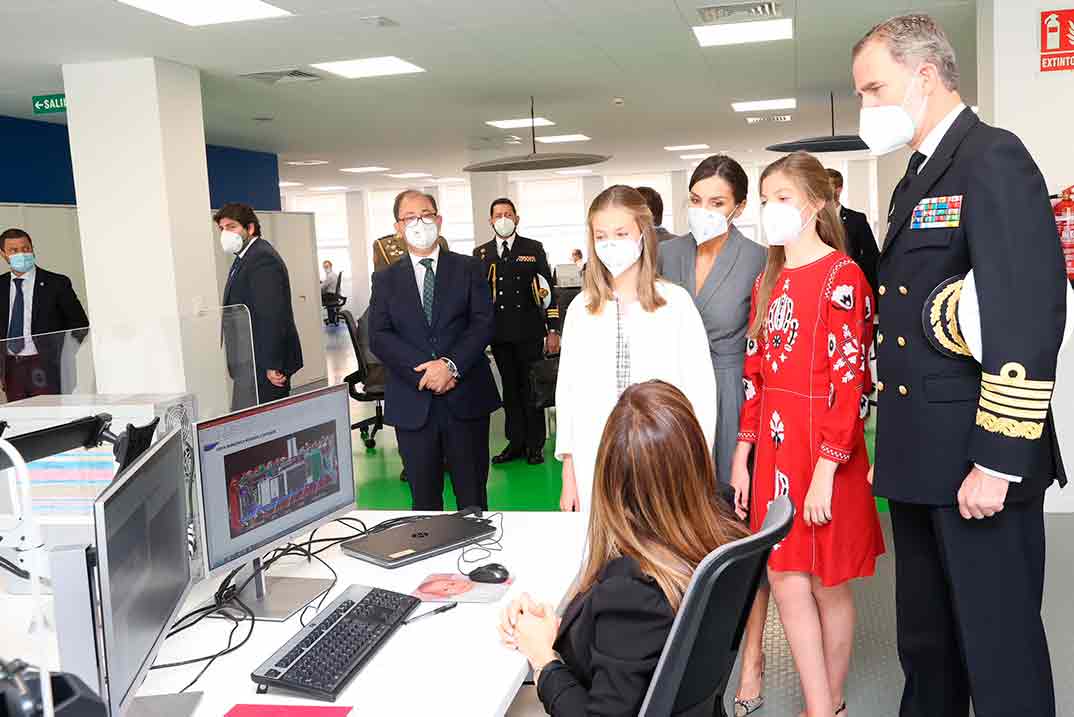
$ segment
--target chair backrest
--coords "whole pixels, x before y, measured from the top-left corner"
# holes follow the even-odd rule
[[[788,496],[784,496],[771,503],[764,524],[758,533],[722,546],[708,555],[698,566],[688,587],[657,666],[639,716],[649,717],[709,713],[713,696],[722,696],[732,671],[748,616],[771,550],[789,534],[795,510]],[[722,706],[718,706],[714,714],[724,714]]]
[[[348,310],[341,310],[339,314],[347,327],[358,366],[358,379],[363,382],[369,375],[370,360],[367,353],[368,341],[368,335],[363,336],[363,326],[367,324],[367,319],[364,315],[361,321],[356,321],[352,313]]]
[[[341,270],[337,275],[337,280],[335,290],[335,295],[341,297],[341,285],[343,272]]]

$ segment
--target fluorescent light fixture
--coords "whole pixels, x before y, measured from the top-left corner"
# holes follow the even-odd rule
[[[390,174],[386,176],[397,179],[413,179],[431,177],[431,173],[415,172],[408,172],[410,173]]]
[[[529,128],[531,125],[531,118],[492,121],[486,121],[485,124],[501,129],[512,129]],[[537,117],[532,120],[532,125],[536,127],[554,126],[555,123],[543,117]]]
[[[387,171],[391,168],[376,166],[366,166],[362,167],[358,167],[344,168],[340,169],[341,172],[357,174],[383,172]]]
[[[759,112],[775,110],[793,110],[797,109],[797,100],[794,98],[784,98],[782,99],[775,99],[755,101],[739,102],[732,103],[732,107],[735,112]]]
[[[568,169],[566,170],[560,170],[555,173],[561,175],[587,175],[592,174],[592,169]]]
[[[664,146],[665,151],[677,152],[680,151],[703,150],[707,150],[711,147],[707,144],[689,144],[685,145]]]
[[[680,158],[684,160],[698,160],[707,158],[711,154],[707,153],[693,153],[689,154],[680,155]]]
[[[564,135],[555,135],[536,137],[536,142],[549,144],[554,143],[564,143],[589,141],[591,138],[583,134],[568,134]]]
[[[347,191],[349,188],[345,186],[331,185],[326,186],[319,186],[310,188],[314,191],[323,192],[334,192]]]
[[[341,61],[311,64],[314,68],[349,79],[364,78],[425,72],[423,68],[394,56],[384,56]]]
[[[258,0],[118,0],[124,4],[190,26],[199,26],[289,16],[293,13]]]
[[[439,184],[453,184],[464,183],[468,180],[458,177],[441,177],[433,180],[434,183]]]
[[[325,165],[329,163],[327,160],[297,160],[293,161],[286,161],[285,164],[292,166],[314,166]]]
[[[279,181],[279,187],[282,188],[294,187],[303,186],[303,184],[298,182],[286,181]]]
[[[764,20],[712,25],[694,26],[692,29],[698,42],[701,47],[721,46],[793,39],[793,19],[782,19]]]

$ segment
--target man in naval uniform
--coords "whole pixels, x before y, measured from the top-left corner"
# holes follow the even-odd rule
[[[960,99],[957,61],[947,37],[928,15],[895,17],[873,28],[853,49],[853,77],[862,105],[860,135],[877,155],[908,145],[914,150],[906,174],[893,193],[879,265],[878,409],[874,492],[890,501],[896,560],[896,608],[900,659],[906,678],[899,717],[967,717],[971,701],[977,717],[1024,715],[1054,717],[1056,710],[1051,666],[1041,611],[1045,570],[1043,495],[1054,480],[1065,484],[1050,409],[1064,310],[1064,267],[1044,179],[1025,147],[1012,133],[985,124]],[[935,312],[933,291],[951,277],[962,277],[974,270],[983,344],[980,363],[974,362],[953,318],[951,295],[942,298]],[[934,350],[929,337],[949,351]]]

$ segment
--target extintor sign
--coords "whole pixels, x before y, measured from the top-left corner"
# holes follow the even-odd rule
[[[1040,17],[1040,72],[1069,71],[1074,71],[1074,9],[1062,10],[1042,11]]]

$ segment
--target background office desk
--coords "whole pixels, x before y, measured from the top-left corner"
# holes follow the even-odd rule
[[[496,626],[500,610],[515,596],[526,591],[542,602],[562,603],[579,570],[586,525],[582,514],[517,512],[504,514],[503,551],[482,562],[501,562],[511,571],[514,582],[504,601],[489,605],[461,604],[451,611],[401,627],[342,693],[335,704],[353,706],[353,717],[430,715],[479,717],[504,715],[529,671],[524,657],[500,645]],[[298,616],[284,623],[257,622],[251,640],[237,652],[218,659],[191,690],[204,692],[197,716],[221,717],[236,703],[297,704],[326,704],[274,691],[258,696],[248,675],[300,628]],[[343,555],[337,546],[320,555],[339,573],[339,582],[326,599],[326,605],[346,586],[356,583],[410,594],[429,573],[455,573],[459,550],[392,571]],[[225,648],[232,623],[225,620],[206,620],[165,642],[156,662],[163,664],[206,655]],[[176,692],[196,676],[203,664],[151,672],[139,693],[144,695]],[[308,564],[303,558],[287,557],[277,562],[267,574],[281,576],[330,577],[326,568],[315,560]],[[215,592],[219,578],[196,585],[185,609],[193,609]],[[30,613],[27,599],[2,596],[0,610],[17,601],[24,620],[17,622],[23,640]],[[356,510],[351,516],[362,520],[369,526],[404,513]],[[348,530],[335,522],[318,531],[317,538],[347,535]],[[235,630],[235,645],[248,632],[248,621]],[[19,656],[5,645],[4,658]],[[424,604],[414,614],[433,608],[436,604]],[[307,610],[307,621],[315,614]]]

